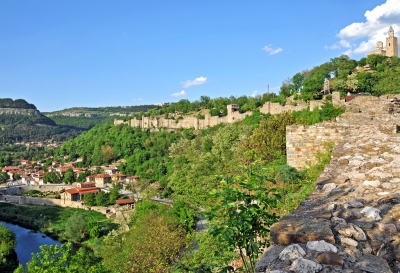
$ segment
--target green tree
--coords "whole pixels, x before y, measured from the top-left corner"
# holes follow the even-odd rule
[[[51,272],[58,273],[105,273],[110,272],[105,269],[101,262],[101,259],[95,256],[93,252],[84,247],[80,247],[76,253],[73,254],[72,245],[69,241],[60,246],[56,245],[46,245],[40,246],[41,252],[32,254],[32,260],[27,263],[27,268],[26,273],[47,273]]]
[[[64,174],[63,178],[63,182],[66,183],[72,184],[75,180],[74,173],[72,168],[68,168],[66,172]]]
[[[303,84],[304,78],[305,78],[303,73],[297,73],[293,76],[292,80],[293,88],[293,92],[291,93],[299,92]]]
[[[10,254],[16,246],[16,237],[14,232],[10,230],[5,226],[1,224],[0,225],[0,252],[3,257],[3,255],[5,256]]]
[[[17,240],[15,237],[15,233],[7,228],[6,226],[0,224],[0,252],[1,254],[6,256],[6,255],[10,254],[17,245]]]
[[[13,174],[13,180],[18,180],[22,177],[17,173]]]
[[[253,272],[258,256],[267,244],[266,240],[270,225],[277,221],[278,217],[272,211],[277,208],[280,195],[275,193],[275,189],[270,187],[268,190],[265,186],[266,177],[258,175],[254,171],[256,165],[252,164],[251,168],[242,167],[246,174],[226,178],[221,181],[221,188],[218,190],[212,190],[211,195],[218,200],[218,204],[213,207],[207,215],[210,221],[216,220],[218,223],[209,230],[210,234],[214,236],[215,239],[225,243],[233,250],[237,249],[242,259],[245,271],[249,273]],[[274,180],[269,179],[273,184]]]
[[[86,229],[86,225],[87,221],[86,220],[82,214],[78,212],[76,212],[70,216],[67,221],[65,227],[65,234],[68,239],[73,242],[77,243],[81,241],[85,236],[87,231]]]
[[[84,203],[88,206],[92,206],[96,205],[96,198],[94,194],[95,193],[87,193],[89,194],[85,194],[83,199]]]
[[[109,195],[104,192],[105,191],[100,191],[96,196],[96,205],[99,206],[108,206],[109,204]]]
[[[137,220],[130,230],[126,233],[122,235],[105,237],[101,252],[105,266],[109,269],[116,273],[139,272],[151,272],[158,273],[169,272],[184,246],[186,241],[186,233],[184,229],[178,227],[174,219],[165,215],[161,215],[155,212],[149,212]]]
[[[274,115],[262,120],[259,126],[253,133],[244,143],[244,147],[249,150],[253,152],[262,160],[271,161],[276,159],[281,156],[286,154],[286,126],[294,123],[294,119],[290,113],[282,113],[284,114]]]
[[[92,221],[87,222],[86,227],[86,229],[89,233],[90,237],[95,238],[99,237],[100,233],[100,229],[101,230],[98,222],[94,220],[90,220]]]
[[[57,183],[61,180],[60,179],[58,172],[45,172],[43,180],[45,181],[43,182]]]
[[[18,259],[14,249],[16,246],[16,237],[14,232],[10,230],[5,226],[0,224],[0,272],[9,273],[9,272],[13,272],[18,266]]]
[[[318,73],[304,79],[303,83],[303,87],[301,91],[302,98],[307,101],[318,97],[323,87],[324,79],[324,78],[323,74]]]
[[[9,178],[8,174],[5,172],[0,172],[0,181],[2,182],[6,182]]]

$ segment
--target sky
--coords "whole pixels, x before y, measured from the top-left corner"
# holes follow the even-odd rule
[[[278,93],[282,82],[297,73],[317,66],[343,54],[358,60],[376,47],[376,42],[380,40],[384,42],[390,26],[394,28],[395,36],[400,37],[400,0],[283,0],[279,1],[265,0],[242,1],[238,0],[168,0],[116,0],[2,0],[0,6],[0,98],[24,99],[33,104],[43,113],[73,107],[125,106],[174,102],[184,99],[195,101],[203,95],[213,98],[235,96],[255,96],[268,91]]]

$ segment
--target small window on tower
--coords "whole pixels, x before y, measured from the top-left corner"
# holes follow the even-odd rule
[[[390,47],[390,42],[389,45]]]

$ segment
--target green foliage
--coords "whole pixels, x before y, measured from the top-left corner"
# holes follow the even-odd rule
[[[43,179],[45,183],[59,183],[60,179],[59,174],[58,172],[45,172]]]
[[[306,110],[296,111],[292,113],[292,115],[295,121],[294,123],[304,125],[310,125],[321,122],[327,120],[331,120],[336,117],[343,113],[344,113],[345,109],[341,107],[335,107],[330,101],[326,101],[321,108],[322,109],[316,108],[312,111]]]
[[[255,174],[254,170],[257,166],[254,164],[249,168],[243,167],[246,175],[229,177],[222,180],[220,190],[214,190],[210,193],[218,200],[218,205],[214,206],[207,215],[210,221],[216,219],[218,223],[210,229],[210,233],[217,240],[226,243],[232,250],[238,249],[244,266],[245,272],[254,272],[255,264],[259,255],[267,244],[266,238],[269,232],[269,227],[279,219],[272,211],[277,208],[280,197],[274,188],[266,188],[265,184],[268,179],[264,176]],[[271,178],[267,181],[275,182]]]
[[[19,99],[13,100],[10,98],[3,98],[5,99],[0,99],[0,108],[9,108],[28,109],[36,109],[36,106],[32,104],[30,104],[23,99]]]
[[[309,100],[318,98],[322,89],[324,81],[324,75],[320,73],[308,77],[304,79],[303,83],[303,87],[301,91],[302,98],[306,101],[310,101]]]
[[[89,233],[90,237],[94,238],[98,238],[100,234],[100,227],[98,222],[93,220],[89,221],[88,221],[86,225],[86,229]]]
[[[82,247],[75,253],[73,253],[72,244],[68,242],[61,245],[62,246],[54,245],[46,245],[40,246],[40,252],[32,255],[32,260],[27,263],[27,268],[26,273],[46,273],[50,272],[59,273],[105,273],[110,271],[105,269],[101,262],[101,259],[95,256],[92,251],[87,250],[86,248]]]
[[[91,206],[95,206],[96,204],[96,198],[94,193],[89,193],[84,195],[83,202],[86,204],[84,205]]]
[[[75,117],[60,115],[51,115],[50,118],[58,125],[68,126],[81,129],[87,130],[95,126],[95,125],[113,121],[113,117],[100,116],[98,117],[87,117],[81,116]]]
[[[235,252],[230,249],[226,242],[215,240],[214,236],[207,232],[196,232],[189,235],[190,240],[197,243],[193,243],[186,249],[186,253],[176,266],[174,272],[191,272],[198,273],[227,272],[227,268],[226,264],[237,258]],[[209,224],[212,226],[213,222]]]
[[[33,205],[27,206],[18,206],[7,203],[2,203],[0,211],[0,218],[5,221],[19,225],[34,230],[40,230],[41,232],[53,237],[56,237],[63,241],[68,240],[65,231],[67,222],[73,214],[78,213],[82,215],[86,219],[94,220],[98,222],[100,226],[102,235],[117,227],[117,225],[113,223],[111,219],[107,219],[105,215],[99,212],[92,210],[87,210],[71,208],[63,208],[55,206],[37,206]]]
[[[183,198],[183,201],[195,207],[199,205],[206,207],[212,203],[207,193],[218,185],[217,174],[228,174],[235,171],[234,167],[238,159],[243,155],[243,149],[239,144],[251,135],[252,128],[241,123],[235,123],[231,124],[222,124],[215,128],[204,130],[194,138],[190,140],[186,139],[182,139],[177,143],[171,145],[169,154],[172,160],[171,170],[168,171],[168,186],[172,191],[172,198]]]
[[[63,178],[63,182],[66,183],[72,184],[75,180],[75,178],[74,173],[72,168],[68,168],[66,172],[64,173]]]
[[[16,241],[16,236],[14,232],[10,230],[5,226],[1,224],[0,225],[0,254],[2,258],[3,254],[5,256],[10,254],[16,246],[17,242]]]
[[[0,172],[0,181],[2,182],[6,182],[9,178],[8,174],[5,172]]]
[[[38,116],[34,115],[12,114],[2,114],[0,117],[0,134],[0,138],[3,143],[12,143],[15,141],[43,141],[51,139],[57,141],[62,141],[76,136],[83,131],[82,130],[65,126],[59,126],[52,120],[42,115]]]
[[[101,252],[106,268],[113,272],[119,272],[123,273],[128,272],[169,272],[186,242],[186,232],[177,225],[175,220],[169,217],[154,212],[150,212],[137,219],[134,226],[127,232],[121,235],[111,236],[107,236],[104,241]]]
[[[109,198],[109,193],[105,193],[104,191],[100,191],[96,196],[96,205],[99,206],[108,206],[109,204],[110,196]]]
[[[294,119],[290,113],[282,113],[284,114],[274,115],[262,120],[258,128],[254,130],[253,134],[245,141],[244,145],[247,149],[252,151],[262,160],[271,161],[281,156],[286,154],[286,126],[294,123]]]
[[[86,229],[87,221],[83,215],[79,213],[73,213],[67,221],[65,227],[65,234],[67,238],[71,241],[76,243],[82,241],[87,231]]]
[[[171,212],[178,218],[178,221],[181,226],[185,228],[186,232],[190,232],[193,231],[197,218],[196,213],[196,211],[192,209],[189,205],[185,204],[185,202],[181,201],[175,201],[173,205]]]

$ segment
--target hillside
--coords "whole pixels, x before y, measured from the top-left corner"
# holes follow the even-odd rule
[[[123,117],[132,116],[138,114],[142,112],[146,112],[151,109],[158,108],[158,106],[152,105],[141,105],[139,106],[129,106],[107,107],[99,107],[95,108],[85,107],[75,107],[57,111],[51,112],[44,112],[43,114],[48,117],[55,121],[56,124],[59,125],[71,126],[82,129],[89,129],[96,125],[101,123],[110,122],[116,117]]]
[[[8,99],[0,99],[0,143],[11,143],[21,141],[41,141],[48,140],[63,141],[76,136],[84,130],[69,126],[58,126],[55,121],[45,116],[36,109],[35,105],[27,103],[26,101],[22,99],[14,100],[6,98]]]

